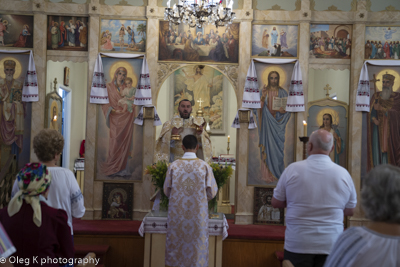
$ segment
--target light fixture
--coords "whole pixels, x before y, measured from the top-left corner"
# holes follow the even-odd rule
[[[232,12],[233,0],[226,0],[227,2],[226,7],[223,7],[222,0],[198,0],[186,1],[179,0],[178,5],[174,4],[171,9],[170,4],[171,0],[168,0],[167,5],[168,6],[165,10],[164,15],[164,20],[169,21],[169,28],[172,29],[172,24],[177,25],[182,24],[187,25],[192,28],[196,27],[201,28],[206,25],[213,25],[216,27],[223,27],[221,26],[229,27],[233,21],[236,17],[234,12]]]

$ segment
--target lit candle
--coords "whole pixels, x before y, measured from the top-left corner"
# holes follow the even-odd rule
[[[304,136],[307,136],[307,123],[304,119],[303,121],[304,131]]]
[[[230,141],[230,136],[228,134],[228,144]]]

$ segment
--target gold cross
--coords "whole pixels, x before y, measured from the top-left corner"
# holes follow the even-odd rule
[[[53,82],[54,84],[54,91],[57,91],[57,82],[58,84],[57,79],[56,77]]]
[[[329,93],[330,89],[331,91],[332,89],[329,85],[328,83],[325,88],[323,89],[327,91],[326,96],[327,97],[329,97],[330,94]]]
[[[197,101],[199,104],[199,109],[201,109],[201,103],[206,101],[202,101],[201,98],[198,100]]]

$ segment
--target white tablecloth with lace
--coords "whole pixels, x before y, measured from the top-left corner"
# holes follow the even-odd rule
[[[143,237],[145,233],[157,233],[162,234],[167,232],[168,225],[167,224],[167,216],[153,216],[151,212],[144,217],[144,218],[140,226],[139,231],[139,235]],[[229,226],[224,214],[219,213],[220,218],[216,219],[209,219],[209,236],[217,236],[222,235],[222,241],[228,237],[228,232]]]

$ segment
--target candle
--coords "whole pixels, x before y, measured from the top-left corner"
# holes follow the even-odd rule
[[[304,119],[303,121],[304,131],[304,136],[307,136],[307,123]]]
[[[207,132],[211,130],[208,122],[207,121],[206,130]]]
[[[228,134],[228,144],[230,141],[230,136]]]
[[[168,8],[170,8],[170,4],[171,0],[168,0],[167,4]]]

